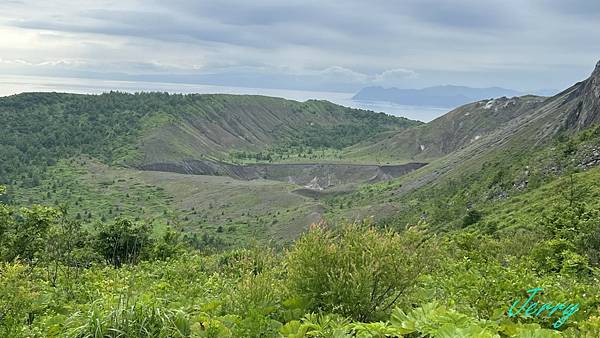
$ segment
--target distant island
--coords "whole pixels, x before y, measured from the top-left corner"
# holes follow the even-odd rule
[[[420,89],[410,89],[384,88],[379,86],[367,87],[359,91],[352,99],[356,101],[374,101],[387,102],[405,105],[453,108],[468,103],[485,99],[494,98],[505,96],[509,97],[518,96],[524,94],[517,91],[498,87],[482,88],[474,88],[462,86],[444,85],[446,86],[437,86]]]

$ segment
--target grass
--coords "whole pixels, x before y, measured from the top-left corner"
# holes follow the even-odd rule
[[[291,240],[304,230],[305,226],[307,210],[317,211],[321,208],[320,203],[292,192],[297,186],[280,182],[265,180],[239,181],[228,177],[191,175],[150,171],[137,173],[145,182],[164,188],[166,192],[174,196],[171,204],[183,216],[186,230],[193,232],[201,230],[216,233],[222,227],[221,236],[237,243],[247,241],[249,237],[263,240],[272,239],[279,241]]]
[[[552,210],[553,206],[559,204],[567,204],[567,191],[570,189],[571,183],[569,176],[564,176],[541,186],[500,202],[485,206],[482,210],[484,214],[483,222],[487,223],[504,224],[507,228],[516,227],[530,227],[535,226],[540,222],[540,218],[547,212]],[[577,173],[573,175],[573,186],[576,191],[580,193],[580,199],[587,201],[593,204],[598,204],[600,196],[600,186],[596,183],[600,181],[600,168],[594,168],[587,171]]]
[[[330,207],[325,218],[334,221],[343,218],[357,218],[372,217],[385,223],[400,226],[425,220],[439,229],[449,229],[462,227],[464,217],[468,209],[474,208],[483,213],[483,218],[480,223],[495,223],[498,228],[528,225],[562,197],[556,195],[556,190],[568,177],[559,178],[572,166],[583,168],[593,163],[600,148],[599,138],[600,128],[596,127],[583,132],[565,136],[531,147],[532,141],[527,139],[531,133],[521,131],[510,139],[510,143],[496,146],[494,138],[482,144],[475,144],[439,159],[420,169],[392,181],[363,186],[353,193],[329,198],[325,201]],[[585,200],[589,202],[597,200],[597,170],[592,167],[574,176],[579,187],[590,187]]]
[[[143,219],[158,227],[166,224],[173,219],[177,219],[178,213],[164,202],[173,199],[162,188],[148,184],[139,178],[133,170],[105,166],[98,161],[88,157],[79,157],[66,160],[61,160],[54,166],[50,167],[40,185],[32,188],[21,188],[16,190],[15,197],[17,204],[65,205],[70,213],[75,215],[88,224],[103,220],[109,220],[118,217],[127,217]]]
[[[325,207],[317,200],[299,195],[293,192],[298,186],[281,182],[265,180],[240,181],[228,177],[191,175],[150,171],[141,171],[130,168],[109,167],[92,158],[82,157],[62,160],[50,168],[38,187],[17,189],[14,193],[15,204],[23,205],[40,204],[53,206],[64,205],[68,206],[70,214],[75,215],[90,226],[99,221],[109,221],[117,217],[127,217],[150,222],[157,230],[169,225],[193,235],[214,237],[229,245],[244,245],[253,240],[285,243],[298,237],[310,224],[319,220]]]

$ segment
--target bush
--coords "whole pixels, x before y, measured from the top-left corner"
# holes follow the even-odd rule
[[[481,213],[478,211],[474,209],[469,209],[463,219],[463,227],[467,227],[468,226],[476,223],[480,221],[482,217]]]
[[[35,262],[39,258],[39,254],[44,248],[48,240],[47,235],[48,230],[52,223],[59,217],[60,213],[57,209],[39,206],[34,206],[31,208],[21,208],[17,209],[0,204],[0,258],[6,261],[11,261],[18,259],[31,263]]]
[[[95,241],[96,250],[114,267],[119,267],[123,264],[133,264],[137,263],[143,251],[147,249],[151,244],[150,237],[151,230],[147,224],[141,223],[135,223],[126,219],[120,219],[110,224],[102,225],[96,236]]]
[[[6,263],[0,263],[0,337],[17,337],[22,336],[26,327],[25,323],[31,323],[35,317],[34,310],[34,302],[38,295],[33,284],[29,279],[26,272],[28,266],[17,263],[12,264]]]
[[[369,320],[378,318],[392,308],[402,295],[416,283],[417,277],[431,266],[432,255],[424,233],[411,228],[400,234],[388,231],[380,232],[363,225],[351,224],[334,231],[322,226],[315,226],[297,242],[287,256],[287,271],[291,290],[307,300],[309,311],[321,311],[338,313],[359,320]]]

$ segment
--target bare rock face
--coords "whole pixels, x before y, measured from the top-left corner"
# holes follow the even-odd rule
[[[592,93],[595,98],[600,98],[600,60],[596,65],[595,69],[590,78],[591,85],[592,89]]]
[[[584,92],[585,92],[584,96],[582,100],[582,113],[586,127],[589,127],[591,124],[600,122],[600,60],[596,65],[595,69],[590,77],[586,82],[585,88]]]
[[[585,95],[597,100],[600,98],[600,60],[596,65],[596,66],[589,79],[585,80]]]
[[[331,164],[287,164],[283,163],[275,164],[262,164],[240,165],[204,160],[182,160],[184,161],[146,164],[137,168],[142,170],[172,172],[186,174],[220,176],[227,176],[241,180],[247,180],[266,179],[285,182],[303,186],[307,189],[322,190],[341,185],[352,183],[370,183],[382,181],[401,176],[425,166],[427,164],[418,162],[395,165],[389,165]]]
[[[566,125],[567,129],[582,130],[586,129],[595,124],[600,123],[600,62],[598,62],[594,70],[588,79],[573,86],[565,102],[564,107],[568,113],[566,121]]]

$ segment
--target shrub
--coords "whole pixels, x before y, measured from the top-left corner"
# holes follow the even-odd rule
[[[482,217],[481,213],[478,211],[474,209],[469,209],[463,219],[463,227],[465,227],[476,223],[480,221]]]
[[[322,226],[315,226],[296,243],[287,256],[287,271],[291,290],[306,299],[308,303],[308,310],[334,312],[360,320],[370,320],[379,317],[393,306],[405,292],[415,284],[418,276],[428,268],[432,257],[428,243],[423,232],[414,229],[410,229],[400,234],[387,231],[381,232],[364,225],[348,224],[337,230],[330,229]]]
[[[30,323],[35,317],[33,303],[37,296],[33,284],[27,277],[26,270],[28,266],[17,263],[0,263],[0,337],[18,337],[22,335],[26,327],[25,323]]]
[[[43,250],[47,240],[47,232],[53,222],[57,219],[60,214],[58,210],[52,208],[39,206],[34,206],[30,208],[21,208],[17,209],[0,204],[0,258],[6,261],[12,261],[16,259],[20,259],[24,261],[34,263],[39,257],[39,253]]]
[[[148,248],[150,244],[150,228],[147,224],[139,223],[135,223],[126,219],[120,219],[110,224],[102,225],[96,236],[95,241],[96,250],[114,267],[119,267],[123,264],[135,264],[139,259],[143,251]]]

